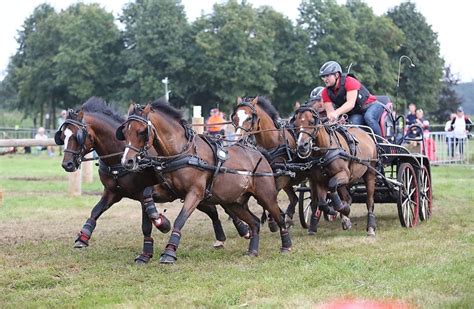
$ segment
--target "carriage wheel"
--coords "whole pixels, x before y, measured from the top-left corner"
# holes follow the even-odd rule
[[[420,220],[425,221],[423,220],[427,220],[431,217],[432,211],[432,186],[430,174],[427,168],[424,165],[419,172],[419,183],[418,181],[419,189],[419,212]]]
[[[311,191],[310,191],[303,190],[299,192],[298,204],[299,212],[299,216],[300,222],[302,227],[306,229],[309,227],[311,215],[312,214],[311,203]],[[321,214],[320,210],[318,208],[316,214],[316,216],[318,221],[318,223],[320,218]]]
[[[399,187],[398,200],[397,198],[398,213],[400,222],[403,227],[411,228],[416,226],[418,222],[419,208],[419,194],[417,176],[414,169],[410,163],[403,163],[399,166],[398,171],[397,180],[403,184]]]

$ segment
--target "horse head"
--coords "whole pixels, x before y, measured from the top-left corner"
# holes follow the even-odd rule
[[[305,106],[300,108],[296,111],[292,122],[297,135],[297,153],[299,157],[304,159],[309,157],[313,151],[315,139],[319,129],[320,119],[316,110],[309,106]]]
[[[232,123],[236,130],[236,135],[242,134],[242,131],[251,132],[257,129],[256,127],[258,118],[257,111],[257,107],[258,97],[253,98],[242,98],[238,97],[237,104],[231,116]]]
[[[153,140],[155,138],[154,133],[154,127],[148,119],[148,115],[151,110],[149,103],[144,107],[138,104],[132,104],[129,109],[127,119],[116,131],[116,135],[117,139],[126,141],[125,150],[121,160],[123,166],[128,169],[134,171],[139,169],[139,162],[147,156],[148,150],[150,147],[150,139]]]
[[[67,115],[66,119],[55,134],[55,141],[57,145],[64,145],[64,155],[62,165],[65,171],[70,172],[77,170],[80,165],[85,154],[91,151],[93,146],[93,142],[87,129],[87,125],[83,121],[83,110],[75,110],[69,109]]]

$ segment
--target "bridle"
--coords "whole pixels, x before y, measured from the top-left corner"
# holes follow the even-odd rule
[[[239,128],[247,133],[254,131],[258,128],[253,128],[257,125],[258,121],[258,117],[257,112],[255,107],[251,102],[243,101],[242,101],[235,107],[233,112],[231,116],[231,119],[233,120],[236,115],[237,110],[241,107],[246,107],[250,108],[252,112],[251,117],[251,124],[249,128],[247,129],[239,125],[238,123],[236,124],[232,121],[232,123],[236,132]]]
[[[86,124],[80,121],[69,118],[64,121],[64,122],[59,128],[55,134],[54,138],[57,145],[64,145],[64,141],[61,137],[63,131],[63,127],[67,125],[71,125],[77,128],[76,139],[79,145],[79,150],[64,149],[64,153],[71,153],[72,155],[73,161],[76,167],[80,165],[86,153],[86,148],[85,143],[88,135],[87,126]],[[71,114],[77,115],[77,113],[71,110],[68,112]]]
[[[127,119],[121,126],[117,129],[116,134],[117,139],[121,140],[125,140],[125,136],[123,134],[123,130],[128,123],[132,121],[136,121],[140,123],[145,125],[147,129],[145,137],[145,141],[144,145],[140,148],[138,148],[129,144],[125,145],[126,150],[128,148],[133,150],[137,153],[137,157],[139,160],[148,156],[148,151],[151,147],[148,142],[149,140],[150,134],[154,133],[153,136],[153,144],[156,140],[156,130],[152,124],[147,118],[135,114],[131,114]],[[138,105],[136,108],[141,109]]]
[[[294,123],[296,119],[296,115],[306,112],[310,112],[313,118],[309,124],[306,128],[312,128],[312,131],[306,131],[302,125],[297,135],[297,142],[301,134],[305,134],[310,137],[311,147],[311,151],[308,152],[308,154],[302,155],[297,149],[297,153],[300,158],[305,159],[311,156],[312,151],[318,150],[318,147],[313,147],[316,137],[319,132],[322,123],[318,113],[315,109],[309,106],[303,106],[296,110],[294,115],[292,119],[291,118],[290,123],[294,128]]]

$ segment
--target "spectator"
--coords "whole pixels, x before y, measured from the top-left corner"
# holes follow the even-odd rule
[[[451,130],[451,125],[452,121],[456,118],[456,113],[452,113],[450,116],[450,119],[446,122],[445,127],[446,136],[447,150],[448,159],[454,157],[454,138],[452,128]]]
[[[210,116],[206,122],[207,126],[207,132],[210,134],[215,136],[218,135],[224,136],[225,132],[224,131],[224,124],[225,120],[222,115],[218,108],[212,108],[210,112]]]
[[[463,160],[464,156],[464,147],[465,141],[467,137],[467,133],[472,129],[472,121],[465,115],[462,106],[457,109],[455,120],[454,118],[451,122],[451,131],[453,131],[454,144],[454,148],[459,150],[460,159]]]
[[[406,125],[405,130],[406,132],[412,125],[416,124],[416,106],[414,103],[410,103],[408,107],[409,109],[409,111],[405,118]],[[416,130],[410,130],[412,131],[408,132],[408,137],[411,138],[415,138],[417,134],[416,135]]]
[[[47,140],[48,138],[48,137],[45,132],[45,128],[43,127],[39,127],[36,136],[35,134],[35,139],[38,140]],[[54,152],[52,146],[37,146],[38,153],[39,152],[47,149],[49,157],[50,156],[54,156]]]

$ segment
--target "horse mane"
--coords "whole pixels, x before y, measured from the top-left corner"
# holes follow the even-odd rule
[[[264,96],[258,96],[257,105],[261,107],[271,118],[276,124],[280,118],[279,113],[275,107],[276,106],[273,106],[270,100]]]
[[[82,108],[84,112],[93,113],[100,113],[120,123],[122,123],[125,121],[124,117],[107,105],[106,101],[104,99],[97,97],[94,96],[90,98],[82,105]]]
[[[150,104],[152,108],[160,111],[178,121],[182,120],[183,116],[181,111],[171,106],[168,101],[164,98],[161,98],[151,103]]]

